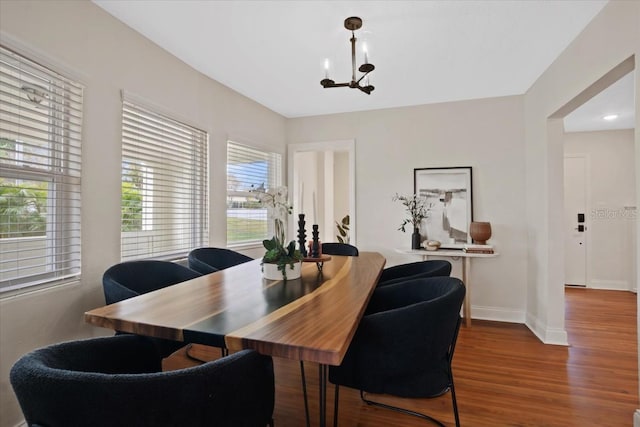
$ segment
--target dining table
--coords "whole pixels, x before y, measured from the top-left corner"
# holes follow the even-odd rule
[[[319,367],[319,425],[326,426],[326,399],[328,366],[337,366],[341,364],[386,262],[381,253],[361,251],[359,256],[331,256],[331,260],[325,260],[320,270],[314,262],[303,262],[300,278],[292,280],[269,280],[262,278],[261,259],[258,259],[86,312],[84,318],[89,324],[118,331],[160,338],[219,347],[232,352],[249,348],[270,356],[317,363]]]

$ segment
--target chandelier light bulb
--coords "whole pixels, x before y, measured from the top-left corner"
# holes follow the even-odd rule
[[[327,57],[324,62],[325,79],[328,79],[329,77],[329,71],[330,65],[329,60]]]
[[[609,121],[615,120],[619,116],[616,114],[608,114],[610,115],[605,115],[603,118],[604,120]]]
[[[364,62],[366,64],[368,64],[368,51],[366,43],[363,43]]]

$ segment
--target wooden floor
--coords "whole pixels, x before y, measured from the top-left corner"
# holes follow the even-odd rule
[[[630,292],[581,289],[566,289],[566,326],[570,347],[543,345],[524,325],[479,321],[474,320],[471,328],[462,327],[454,359],[453,369],[462,427],[531,426],[539,427],[552,426],[632,426],[633,412],[639,407],[636,311],[636,295]],[[274,358],[276,373],[276,406],[274,416],[276,427],[299,427],[305,424],[298,362]],[[389,426],[409,427],[431,425],[416,418],[361,403],[358,392],[342,387],[340,391],[340,427]],[[428,413],[449,426],[455,426],[449,393],[436,399],[395,399],[383,396],[381,400]],[[313,426],[318,424],[317,386],[318,366],[307,362],[306,367]],[[328,396],[328,416],[332,421],[334,388],[330,384]]]

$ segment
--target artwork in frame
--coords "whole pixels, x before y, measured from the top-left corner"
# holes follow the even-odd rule
[[[466,244],[472,242],[469,232],[469,225],[473,219],[472,192],[472,167],[447,167],[443,168],[414,168],[414,191],[418,196],[426,198],[427,204],[430,208],[429,217],[423,221],[420,231],[422,239],[437,240],[441,242],[443,248],[461,249]]]

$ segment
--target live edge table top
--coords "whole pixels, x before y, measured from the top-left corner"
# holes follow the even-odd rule
[[[330,365],[340,365],[386,262],[382,254],[362,251],[358,257],[332,256],[320,273],[314,263],[303,263],[301,278],[284,282],[263,279],[259,259],[87,312],[84,319],[90,324],[115,330],[143,335],[228,348],[232,351],[250,348],[269,355]]]

